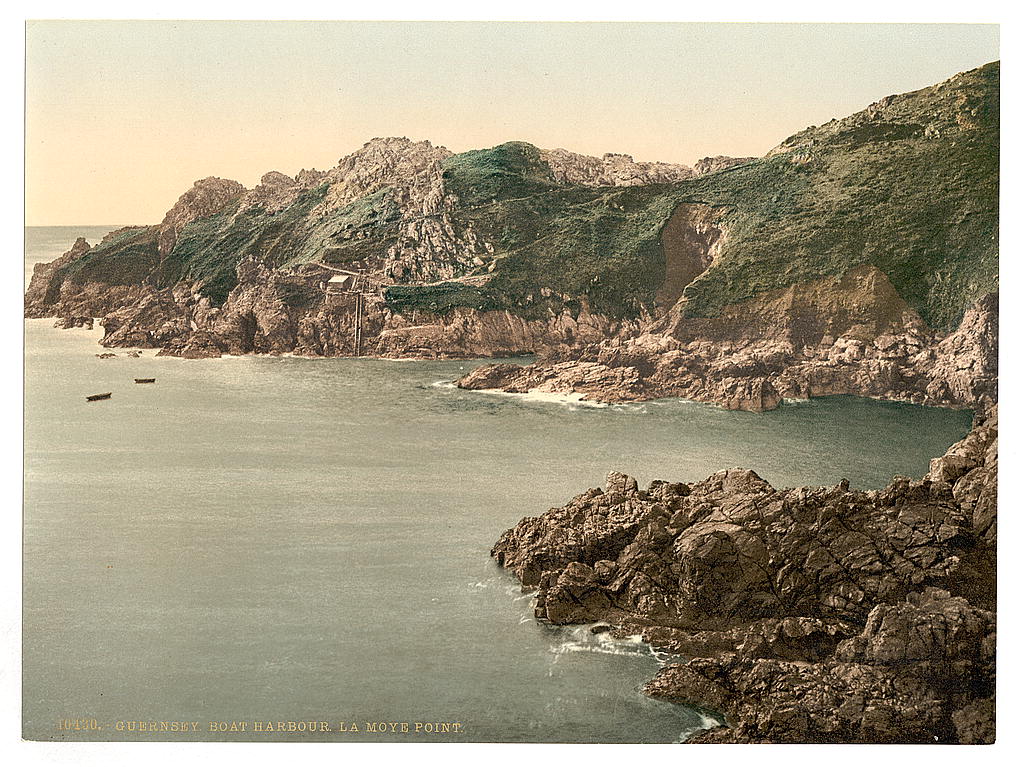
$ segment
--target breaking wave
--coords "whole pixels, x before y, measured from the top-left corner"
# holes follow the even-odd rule
[[[565,629],[568,636],[552,647],[552,652],[556,657],[568,653],[587,652],[611,655],[641,657],[656,657],[650,645],[644,642],[640,635],[632,635],[625,637],[613,637],[610,631],[594,633],[592,628],[607,624],[591,624]]]

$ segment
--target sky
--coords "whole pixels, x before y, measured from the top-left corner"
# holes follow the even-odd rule
[[[999,29],[997,25],[581,23],[39,21],[26,24],[26,225],[155,224],[197,178],[230,177],[252,188],[269,169],[293,175],[302,168],[328,168],[375,136],[405,136],[464,151],[516,140],[588,154],[624,152],[639,160],[689,164],[710,155],[760,156],[800,129],[848,115],[885,96],[924,87],[999,58]]]

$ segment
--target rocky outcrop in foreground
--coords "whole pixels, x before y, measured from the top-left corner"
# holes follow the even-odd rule
[[[560,508],[524,520],[501,536],[491,554],[536,594],[536,618],[558,624],[605,621],[689,660],[665,665],[644,690],[653,697],[715,710],[725,716],[728,725],[697,734],[693,742],[781,742],[992,743],[994,734],[997,417],[994,407],[961,442],[933,461],[928,475],[918,481],[899,476],[882,491],[852,491],[845,481],[832,488],[775,489],[752,471],[732,468],[695,483],[654,482],[644,491],[628,476],[611,472],[605,489],[590,489]]]

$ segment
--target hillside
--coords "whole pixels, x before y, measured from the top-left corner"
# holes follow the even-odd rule
[[[158,225],[123,230],[39,270],[26,297],[27,316],[112,315],[105,344],[161,345],[173,354],[200,344],[203,356],[228,349],[343,354],[358,351],[341,337],[352,332],[347,299],[325,300],[322,285],[340,269],[363,273],[373,290],[366,303],[370,352],[476,356],[571,346],[648,329],[675,337],[693,335],[693,322],[726,317],[749,301],[771,302],[778,291],[842,278],[856,268],[874,267],[886,278],[903,304],[936,333],[952,332],[971,305],[997,287],[998,221],[999,64],[993,63],[920,91],[885,98],[854,115],[792,135],[763,159],[706,158],[693,169],[610,154],[598,159],[516,142],[461,154],[404,138],[375,139],[328,171],[303,170],[294,177],[270,171],[254,189],[214,177],[195,182]],[[266,338],[234,338],[251,324]],[[166,311],[131,311],[140,302]],[[248,285],[242,275],[265,275]]]

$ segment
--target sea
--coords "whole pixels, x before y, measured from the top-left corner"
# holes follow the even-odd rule
[[[674,743],[717,721],[716,713],[649,699],[640,689],[669,658],[635,638],[614,639],[587,626],[555,627],[534,621],[530,595],[489,557],[491,547],[504,530],[603,483],[608,470],[620,470],[641,480],[697,481],[725,467],[751,467],[775,486],[832,485],[846,477],[855,488],[881,488],[896,474],[916,476],[970,429],[972,413],[847,397],[790,402],[767,414],[734,412],[678,399],[598,407],[560,397],[462,391],[450,383],[482,361],[402,361],[251,356],[196,361],[157,357],[153,350],[101,360],[101,328],[57,330],[51,320],[25,320],[23,736],[31,740],[174,740]],[[112,226],[27,228],[26,281],[34,264],[58,257],[81,235],[94,244]],[[86,395],[112,391],[107,401],[86,402]]]

